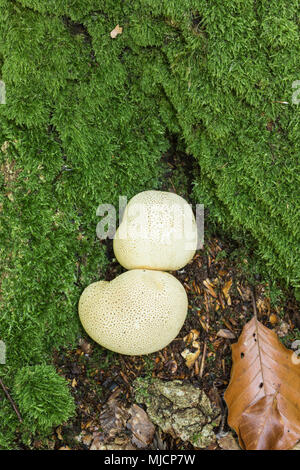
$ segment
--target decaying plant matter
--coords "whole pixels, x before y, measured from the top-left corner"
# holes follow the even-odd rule
[[[233,366],[230,383],[225,393],[225,399],[229,409],[228,423],[238,434],[240,444],[242,448],[252,450],[284,450],[292,448],[300,438],[300,362],[292,351],[284,347],[274,332],[258,321],[256,313],[255,302],[253,297],[255,315],[245,326],[237,343],[232,345]]]

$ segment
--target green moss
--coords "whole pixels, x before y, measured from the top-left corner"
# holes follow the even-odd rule
[[[31,432],[36,429],[42,432],[49,432],[53,426],[57,426],[74,415],[75,409],[74,401],[67,391],[67,384],[65,379],[59,376],[53,366],[47,366],[39,365],[37,366],[29,366],[21,368],[16,375],[13,389],[19,405],[21,416],[24,416],[24,428],[29,428]]]

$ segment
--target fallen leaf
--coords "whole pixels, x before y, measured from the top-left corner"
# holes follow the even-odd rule
[[[261,316],[265,313],[263,312],[269,312],[270,308],[270,299],[266,297],[259,297],[256,301],[256,305],[259,312]]]
[[[218,271],[218,275],[222,277],[223,276],[227,274],[227,271],[221,269],[221,270]]]
[[[63,437],[61,433],[62,431],[62,429],[60,425],[56,430],[57,435],[58,439],[63,441]]]
[[[228,433],[227,435],[220,438],[217,441],[220,447],[224,450],[240,450],[240,448],[236,440],[233,436],[232,433]]]
[[[115,441],[108,443],[103,442],[103,439],[101,439],[101,436],[96,436],[93,441],[92,446],[91,444],[90,450],[108,450],[110,451],[115,450],[119,451],[128,450],[136,450],[136,446],[135,448],[131,443],[129,437],[123,434],[122,435],[116,438]]]
[[[94,423],[94,421],[93,420],[89,420],[88,422],[84,424],[84,428],[87,429],[89,429]]]
[[[165,365],[165,369],[169,370],[171,374],[175,374],[177,372],[178,366],[176,361],[175,360],[172,360],[168,361]]]
[[[200,334],[198,330],[194,329],[192,329],[188,335],[187,335],[183,338],[184,342],[188,344],[194,341],[198,338]]]
[[[217,294],[215,292],[209,279],[207,279],[203,281],[203,283],[204,285],[211,295],[212,296],[215,298],[217,298]]]
[[[105,405],[103,410],[100,416],[100,423],[105,435],[108,437],[114,437],[126,426],[126,422],[129,416],[128,412],[121,402],[117,399],[121,391],[122,390],[118,389],[112,393],[112,394]]]
[[[240,435],[240,439],[244,445],[248,450],[276,450],[278,441],[282,439],[284,432],[284,423],[278,408],[276,393],[271,395],[267,395],[263,397],[250,406],[243,412],[239,428]]]
[[[209,325],[206,323],[200,318],[199,321],[203,329],[207,332],[209,331]]]
[[[89,355],[90,354],[92,353],[92,346],[89,342],[82,338],[80,338],[79,343],[80,348],[84,353]]]
[[[227,298],[229,291],[232,285],[232,279],[229,279],[225,284],[222,290],[222,291],[224,295],[226,299]]]
[[[131,416],[127,423],[127,428],[131,430],[133,435],[132,438],[132,443],[139,448],[144,448],[148,446],[152,442],[155,430],[155,426],[153,424],[149,419],[147,414],[142,408],[135,404],[128,410]]]
[[[223,293],[228,305],[231,305],[231,299],[229,293],[229,291],[232,285],[232,279],[228,279],[230,280],[226,282],[222,290]]]
[[[75,388],[77,385],[77,380],[74,378],[72,381],[72,385],[71,383],[72,388]]]
[[[269,318],[269,320],[271,324],[275,324],[278,323],[278,318],[276,314],[271,314]]]
[[[85,446],[89,447],[91,444],[93,440],[93,435],[91,434],[85,434],[85,431],[82,431],[82,433],[75,437],[75,440],[84,444]]]
[[[227,329],[220,329],[217,334],[218,338],[219,337],[230,339],[234,339],[236,337],[234,333],[231,331]]]
[[[246,324],[237,343],[232,345],[233,364],[230,382],[224,396],[229,411],[228,418],[228,425],[238,433],[240,446],[247,449],[251,448],[268,449],[284,450],[292,448],[300,438],[300,364],[293,362],[293,351],[289,350],[283,346],[274,332],[263,325],[254,317],[251,321]]]
[[[122,34],[123,28],[118,25],[120,24],[117,24],[117,25],[110,33],[111,38],[115,38],[120,34]]]
[[[200,354],[200,344],[196,341],[194,341],[192,345],[196,350],[197,351],[193,352],[190,349],[186,348],[183,352],[182,350],[181,356],[185,359],[186,365],[188,368],[192,368],[194,366],[195,362],[198,358]]]
[[[218,337],[220,338],[216,338],[211,341],[211,345],[212,344],[215,351],[221,346],[225,347],[224,346],[224,342],[222,337]]]

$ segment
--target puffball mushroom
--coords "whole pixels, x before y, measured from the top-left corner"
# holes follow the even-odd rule
[[[110,282],[102,281],[93,283],[84,290],[79,301],[79,314],[82,325],[91,338],[104,347],[113,351],[127,355],[139,355],[148,354],[160,350],[170,343],[178,334],[183,324],[187,314],[188,304],[187,296],[184,288],[178,280],[169,273],[147,270],[131,270],[120,275]]]
[[[113,245],[115,255],[119,263],[127,269],[147,269],[172,271],[180,269],[186,265],[194,256],[197,246],[197,226],[193,212],[189,204],[180,195],[168,192],[150,190],[139,193],[130,200],[125,209],[122,221],[115,235]]]

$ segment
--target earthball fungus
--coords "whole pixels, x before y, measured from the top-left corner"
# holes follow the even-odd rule
[[[197,227],[193,211],[185,199],[175,193],[151,190],[142,192],[134,196],[126,206],[120,226],[116,232],[113,244],[115,256],[120,264],[127,269],[148,269],[164,271],[170,271],[177,270],[185,266],[193,257],[197,247]]]
[[[127,355],[137,355],[148,354],[160,350],[170,343],[178,334],[183,324],[187,314],[188,302],[185,289],[175,277],[168,273],[154,270],[134,269],[120,275],[110,282],[102,281],[93,283],[84,290],[79,301],[79,316],[84,328],[91,338],[104,347],[113,351]]]

